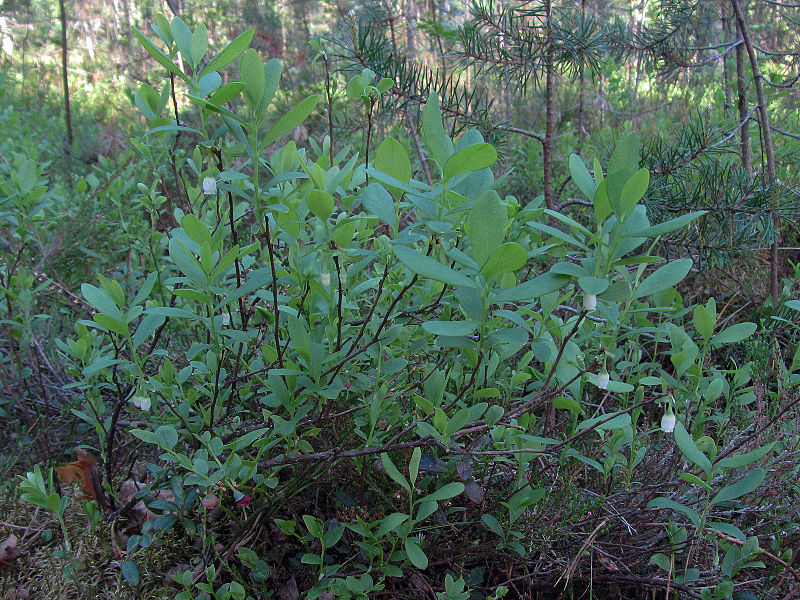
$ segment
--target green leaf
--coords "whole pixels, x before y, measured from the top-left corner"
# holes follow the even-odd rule
[[[663,570],[669,572],[671,571],[671,565],[669,557],[662,553],[658,553],[651,556],[650,561]]]
[[[433,156],[438,165],[439,165],[442,169],[453,152],[453,146],[452,141],[445,131],[443,124],[439,100],[437,95],[433,91],[429,96],[425,106],[423,110],[421,122],[423,137]]]
[[[413,171],[411,163],[408,154],[402,144],[392,137],[388,137],[379,145],[371,165],[376,169],[394,178],[403,183],[408,184],[411,178]],[[395,188],[389,188],[396,199],[399,199],[402,194],[402,190]]]
[[[712,337],[714,329],[714,322],[709,312],[705,306],[699,305],[695,307],[693,314],[693,322],[696,330],[701,336],[707,340]]]
[[[269,130],[259,145],[259,148],[263,148],[297,127],[302,124],[314,109],[319,98],[319,95],[311,95],[303,100],[280,118]]]
[[[513,303],[527,301],[535,299],[558,290],[562,287],[569,281],[569,277],[549,272],[547,272],[523,283],[511,288],[502,290],[496,294],[492,301],[496,304]]]
[[[608,173],[606,179],[606,188],[610,205],[617,216],[622,215],[621,204],[621,199],[624,187],[630,178],[635,174],[639,167],[639,159],[640,141],[638,136],[635,132],[631,132],[623,138],[618,141],[609,162]]]
[[[249,46],[252,40],[254,33],[254,29],[250,29],[237,37],[209,62],[200,73],[200,77],[212,72],[223,68],[238,58]]]
[[[257,52],[252,48],[245,51],[241,57],[238,64],[239,77],[242,82],[246,84],[244,91],[244,97],[251,110],[256,111],[259,109],[264,92],[265,84],[265,74],[263,62]]]
[[[481,516],[481,520],[484,524],[489,529],[497,535],[502,538],[506,537],[503,530],[499,522],[493,515],[487,513],[482,515]]]
[[[138,585],[140,578],[140,574],[138,566],[136,562],[129,560],[127,560],[122,562],[120,566],[122,574],[127,583],[133,586]]]
[[[569,169],[573,181],[586,198],[590,200],[594,199],[597,190],[597,186],[588,169],[580,157],[575,154],[571,154],[569,158]]]
[[[743,340],[753,335],[757,328],[756,324],[749,322],[738,323],[727,328],[715,335],[711,340],[712,347],[717,347],[722,345],[735,343]]]
[[[222,258],[219,263],[209,275],[209,279],[213,280],[224,273],[235,261],[239,254],[239,246],[236,245],[228,251]]]
[[[173,236],[170,240],[168,248],[170,256],[174,263],[180,270],[185,275],[197,284],[204,287],[206,281],[206,277],[199,263],[177,238]]]
[[[381,453],[380,457],[384,468],[388,476],[399,485],[404,488],[407,492],[411,493],[411,487],[409,483],[403,475],[399,471],[390,458],[387,453]]]
[[[132,338],[133,348],[136,349],[154,333],[165,321],[165,317],[157,315],[147,315],[140,322]]]
[[[738,498],[753,491],[761,484],[765,477],[766,473],[764,469],[756,468],[738,481],[723,488],[711,501],[711,505],[717,504]]]
[[[428,559],[425,554],[420,548],[414,538],[406,538],[404,541],[404,548],[411,563],[417,568],[423,570],[427,568],[428,564]]]
[[[300,355],[307,359],[311,359],[311,338],[305,325],[304,320],[293,315],[288,315],[287,322],[289,332],[289,336],[295,348]]]
[[[708,474],[711,472],[711,464],[707,456],[700,451],[691,435],[687,431],[682,423],[679,421],[675,424],[674,437],[675,441],[684,456],[690,461],[699,467]]]
[[[260,106],[259,113],[264,114],[267,108],[272,101],[277,90],[280,84],[282,69],[282,63],[277,59],[272,58],[264,66],[265,87]]]
[[[407,267],[413,272],[424,277],[452,285],[467,287],[475,287],[474,282],[463,274],[455,271],[449,267],[431,258],[405,246],[395,245],[393,251],[396,257]]]
[[[581,289],[587,294],[598,295],[606,291],[609,287],[609,283],[607,279],[587,276],[583,276],[578,279],[578,283]]]
[[[747,539],[744,533],[737,527],[731,524],[722,522],[708,522],[707,525],[710,528],[735,538],[743,542]]]
[[[452,482],[447,484],[430,494],[417,501],[417,503],[421,503],[431,501],[439,501],[451,498],[461,494],[464,490],[464,484],[461,482]]]
[[[147,51],[163,66],[182,79],[187,83],[191,83],[189,77],[183,73],[173,61],[162,51],[151,42],[140,30],[133,26],[134,33]]]
[[[82,294],[87,301],[99,311],[122,323],[125,323],[125,318],[121,310],[106,292],[85,282],[81,287]]]
[[[192,34],[190,50],[192,61],[195,66],[199,65],[207,50],[208,46],[208,34],[206,26],[202,23],[200,23]]]
[[[414,448],[409,464],[409,479],[411,486],[415,485],[417,478],[422,455],[421,450],[418,446],[417,448]]]
[[[324,530],[324,526],[321,520],[311,515],[303,515],[302,518],[306,527],[311,535],[316,538],[321,538]]]
[[[195,64],[192,58],[191,45],[192,39],[192,35],[191,31],[184,21],[179,16],[175,16],[171,23],[171,32],[178,48],[181,53],[193,69]]]
[[[170,425],[162,425],[156,429],[155,434],[160,446],[165,449],[171,449],[178,443],[178,434],[174,427]]]
[[[612,415],[601,415],[587,419],[578,424],[577,429],[579,431],[592,427],[597,423],[601,421],[606,421],[593,428],[598,431],[620,429],[627,427],[631,424],[631,416],[627,413],[622,413],[610,419],[608,418]]]
[[[135,104],[139,108],[149,121],[156,119],[160,114],[159,108],[160,102],[160,96],[154,88],[148,84],[142,83],[134,96]]]
[[[155,25],[150,25],[160,38],[170,47],[174,40],[171,31],[170,23],[162,13],[156,13],[154,17],[155,21]]]
[[[704,481],[698,477],[691,473],[682,473],[678,476],[685,481],[694,485],[698,485],[710,491],[711,491],[711,487]]]
[[[640,228],[626,234],[631,237],[654,237],[673,232],[684,227],[696,219],[700,216],[704,215],[707,211],[694,211],[665,222],[645,228]]]
[[[356,75],[350,79],[346,85],[346,89],[348,96],[353,99],[359,99],[364,91],[364,84],[360,75]]]
[[[598,186],[595,194],[593,198],[593,205],[596,224],[600,227],[612,213],[612,209],[608,197],[607,180],[603,179]]]
[[[362,205],[370,212],[378,217],[392,228],[392,232],[396,234],[398,227],[398,216],[396,211],[394,199],[392,197],[381,184],[376,183],[372,183],[364,189],[361,195],[362,199]]]
[[[486,143],[478,143],[463,148],[450,156],[445,163],[443,171],[443,182],[447,182],[453,177],[462,173],[477,171],[488,167],[494,164],[497,160],[497,152],[493,145]]]
[[[199,218],[192,214],[186,214],[181,221],[181,226],[190,238],[197,243],[201,245],[207,242],[210,244],[212,242],[211,235],[204,223]]]
[[[622,222],[632,213],[634,208],[643,197],[649,185],[650,175],[647,169],[642,168],[637,171],[625,184],[622,189],[620,203],[620,222]]]
[[[378,82],[376,86],[378,90],[381,94],[385,93],[393,87],[395,82],[390,78],[384,77]]]
[[[588,247],[583,243],[574,237],[554,227],[552,227],[543,223],[535,222],[529,222],[528,225],[531,228],[542,232],[566,243],[582,249],[588,251]]]
[[[333,197],[325,191],[313,189],[306,194],[306,205],[312,213],[323,221],[327,221],[333,212],[335,203]]]
[[[395,531],[404,522],[409,519],[409,516],[402,513],[396,512],[389,515],[383,519],[376,533],[376,537],[382,537],[391,531]]]
[[[471,334],[478,328],[479,324],[477,321],[427,321],[421,326],[430,334],[442,336],[466,336]]]
[[[647,504],[647,508],[668,508],[687,515],[695,527],[699,527],[701,520],[699,513],[695,510],[689,507],[685,506],[667,498],[660,497],[652,500]]]
[[[200,98],[205,98],[218,90],[222,84],[222,79],[219,73],[215,72],[211,72],[199,80],[197,87],[197,93]]]
[[[693,262],[691,258],[686,258],[673,261],[658,269],[638,285],[634,290],[633,295],[636,299],[655,294],[677,284],[685,278],[692,266]]]
[[[498,275],[519,270],[527,263],[528,256],[524,247],[515,242],[508,242],[496,248],[492,253],[482,268],[480,273],[485,276],[487,280],[491,280]]]
[[[763,446],[743,454],[729,456],[722,459],[717,462],[716,465],[723,468],[740,468],[751,464],[765,457],[773,448],[778,442],[771,442]]]
[[[506,228],[509,220],[507,210],[502,204],[498,195],[493,189],[480,195],[470,211],[468,219],[469,227],[469,236],[473,257],[479,266],[483,266],[489,258],[493,251],[503,242]]]

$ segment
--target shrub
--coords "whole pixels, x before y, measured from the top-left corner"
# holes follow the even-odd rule
[[[751,520],[740,501],[763,483],[767,471],[756,465],[775,452],[784,470],[787,445],[778,440],[763,445],[764,422],[739,437],[754,396],[749,365],[722,367],[715,351],[753,335],[756,326],[745,322],[722,328],[715,302],[685,308],[675,287],[693,268],[689,257],[668,262],[649,254],[657,237],[691,224],[698,212],[653,226],[640,202],[650,182],[648,171],[639,168],[639,141],[634,133],[620,139],[606,169],[570,156],[571,177],[594,207],[588,225],[543,208],[541,197],[525,203],[501,194],[492,170],[497,151],[473,129],[454,141],[445,131],[436,95],[427,100],[420,129],[437,171],[432,186],[415,179],[407,149],[391,136],[380,142],[368,167],[348,148],[330,153],[329,140],[302,149],[285,137],[313,111],[318,98],[310,96],[276,119],[268,111],[280,83],[281,65],[247,48],[253,32],[244,33],[206,63],[207,31],[160,17],[155,42],[136,32],[146,49],[170,74],[162,89],[143,83],[135,99],[152,127],[134,146],[153,166],[152,180],[138,185],[152,227],[134,248],[142,271],[82,285],[83,296],[97,311],[59,346],[69,357],[86,405],[75,414],[95,427],[112,510],[127,512],[140,497],[155,516],[129,538],[123,572],[132,584],[138,581],[137,554],[167,531],[181,527],[200,547],[198,569],[174,576],[183,589],[178,598],[260,596],[291,579],[281,559],[264,552],[261,533],[287,548],[297,584],[309,597],[367,597],[412,570],[444,565],[442,598],[467,598],[467,585],[501,596],[507,589],[494,565],[547,560],[547,585],[587,577],[585,561],[626,585],[627,572],[665,571],[651,583],[726,597],[739,570],[759,566],[759,534],[769,530]],[[140,441],[150,458],[146,483],[124,506],[120,500],[122,428]],[[162,115],[172,107],[171,87],[182,80],[198,126]],[[219,70],[238,60],[238,80],[224,82]],[[665,410],[676,416],[671,435],[659,428]],[[626,552],[630,536],[648,552]],[[646,527],[659,514],[661,526]]]

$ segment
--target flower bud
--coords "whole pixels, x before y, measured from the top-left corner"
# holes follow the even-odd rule
[[[661,420],[661,428],[664,433],[671,433],[674,431],[676,423],[676,418],[670,406],[667,410],[663,416]]]
[[[330,286],[331,282],[331,276],[329,272],[325,271],[323,271],[320,275],[320,281],[323,286],[323,287],[327,288]]]
[[[593,294],[584,294],[583,301],[583,308],[587,311],[592,311],[596,309],[597,303],[597,296]]]
[[[135,406],[141,410],[146,411],[150,409],[151,405],[151,401],[149,396],[143,395],[135,395],[131,402]]]
[[[605,370],[604,370],[597,374],[597,387],[604,390],[608,388],[608,386],[610,379],[609,373]]]
[[[212,510],[217,507],[218,503],[218,499],[216,495],[211,494],[204,497],[202,501],[203,506],[208,510]]]
[[[216,180],[212,177],[204,177],[202,184],[203,193],[206,195],[212,195],[216,194],[217,190],[217,185]]]

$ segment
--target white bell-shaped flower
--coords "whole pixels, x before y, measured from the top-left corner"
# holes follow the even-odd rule
[[[676,423],[676,417],[673,412],[671,405],[668,405],[667,409],[661,420],[661,428],[664,433],[671,433],[674,431]]]
[[[584,294],[583,301],[583,308],[587,311],[592,311],[596,309],[597,303],[597,296],[594,294]]]
[[[149,396],[139,394],[135,395],[131,401],[131,403],[142,411],[146,411],[150,409],[151,405],[151,401]]]
[[[604,390],[608,388],[610,377],[609,373],[605,369],[599,373],[598,372],[597,379],[597,387]]]
[[[216,180],[212,177],[204,177],[202,184],[203,193],[206,195],[212,195],[216,194],[217,190],[217,184]]]

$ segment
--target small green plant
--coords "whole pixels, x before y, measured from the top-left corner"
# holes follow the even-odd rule
[[[24,477],[20,476],[20,488],[22,492],[21,499],[46,509],[54,514],[60,526],[64,542],[64,547],[67,553],[72,553],[72,547],[64,518],[64,514],[69,503],[69,499],[54,491],[53,470],[49,469],[49,477],[46,483],[39,466],[35,465],[33,471],[27,472]]]

